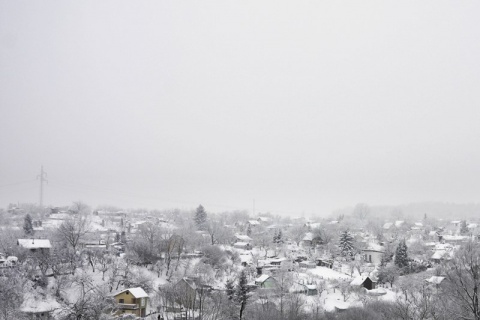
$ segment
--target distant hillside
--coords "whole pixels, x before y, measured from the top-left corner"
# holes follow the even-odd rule
[[[422,202],[418,203],[414,203],[397,205],[369,205],[370,209],[369,215],[383,219],[400,219],[404,218],[423,219],[424,215],[426,214],[428,218],[448,219],[452,220],[459,219],[464,219],[475,220],[480,219],[480,203],[469,203],[463,204],[455,203],[433,202]],[[334,217],[340,214],[348,215],[353,212],[353,207],[347,207],[335,211],[332,216]]]

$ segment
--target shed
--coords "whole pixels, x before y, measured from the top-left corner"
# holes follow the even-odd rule
[[[359,287],[358,286],[366,288],[368,290],[370,290],[375,289],[376,285],[376,281],[373,281],[370,277],[366,276],[358,276],[350,282],[350,285]]]

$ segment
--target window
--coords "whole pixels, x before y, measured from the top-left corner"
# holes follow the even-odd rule
[[[119,303],[124,303],[124,299],[119,299]]]
[[[136,299],[134,298],[132,298],[132,304],[135,304],[136,303]]]

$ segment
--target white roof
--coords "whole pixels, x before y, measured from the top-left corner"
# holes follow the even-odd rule
[[[255,279],[255,283],[262,283],[266,281],[270,276],[265,274],[262,275]]]
[[[242,241],[249,242],[253,240],[253,239],[246,235],[237,235],[239,234],[235,235],[236,238]]]
[[[359,276],[357,277],[350,282],[350,285],[354,286],[358,286],[362,285],[364,281],[365,281],[367,277],[365,276]]]
[[[59,303],[52,297],[48,296],[41,298],[37,295],[29,294],[24,295],[24,300],[20,308],[21,311],[27,313],[39,313],[48,312],[52,311],[61,307]]]
[[[302,241],[312,241],[313,239],[313,233],[309,232],[307,232],[303,238]]]
[[[121,291],[115,294],[115,296],[124,292],[128,291],[136,298],[140,298],[149,297],[147,293],[140,287],[135,287],[137,288],[129,288]]]
[[[46,239],[18,239],[18,244],[27,249],[34,249],[47,248],[51,248],[51,245],[50,240]]]
[[[445,278],[446,277],[436,276],[432,276],[431,278],[424,280],[430,283],[436,284],[440,284]]]
[[[378,244],[374,243],[369,243],[366,249],[362,250],[365,251],[371,251],[384,252],[384,247]]]
[[[234,242],[234,247],[242,247],[247,246],[250,244],[246,242],[236,242],[235,244]]]
[[[468,236],[452,235],[444,235],[443,238],[444,240],[449,241],[455,241],[468,240],[469,238]]]

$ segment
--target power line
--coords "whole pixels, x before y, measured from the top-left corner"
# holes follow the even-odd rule
[[[0,188],[4,188],[8,187],[15,186],[27,183],[30,183],[35,181],[37,180],[24,180],[26,181],[22,181],[8,184],[2,185],[0,185]]]

